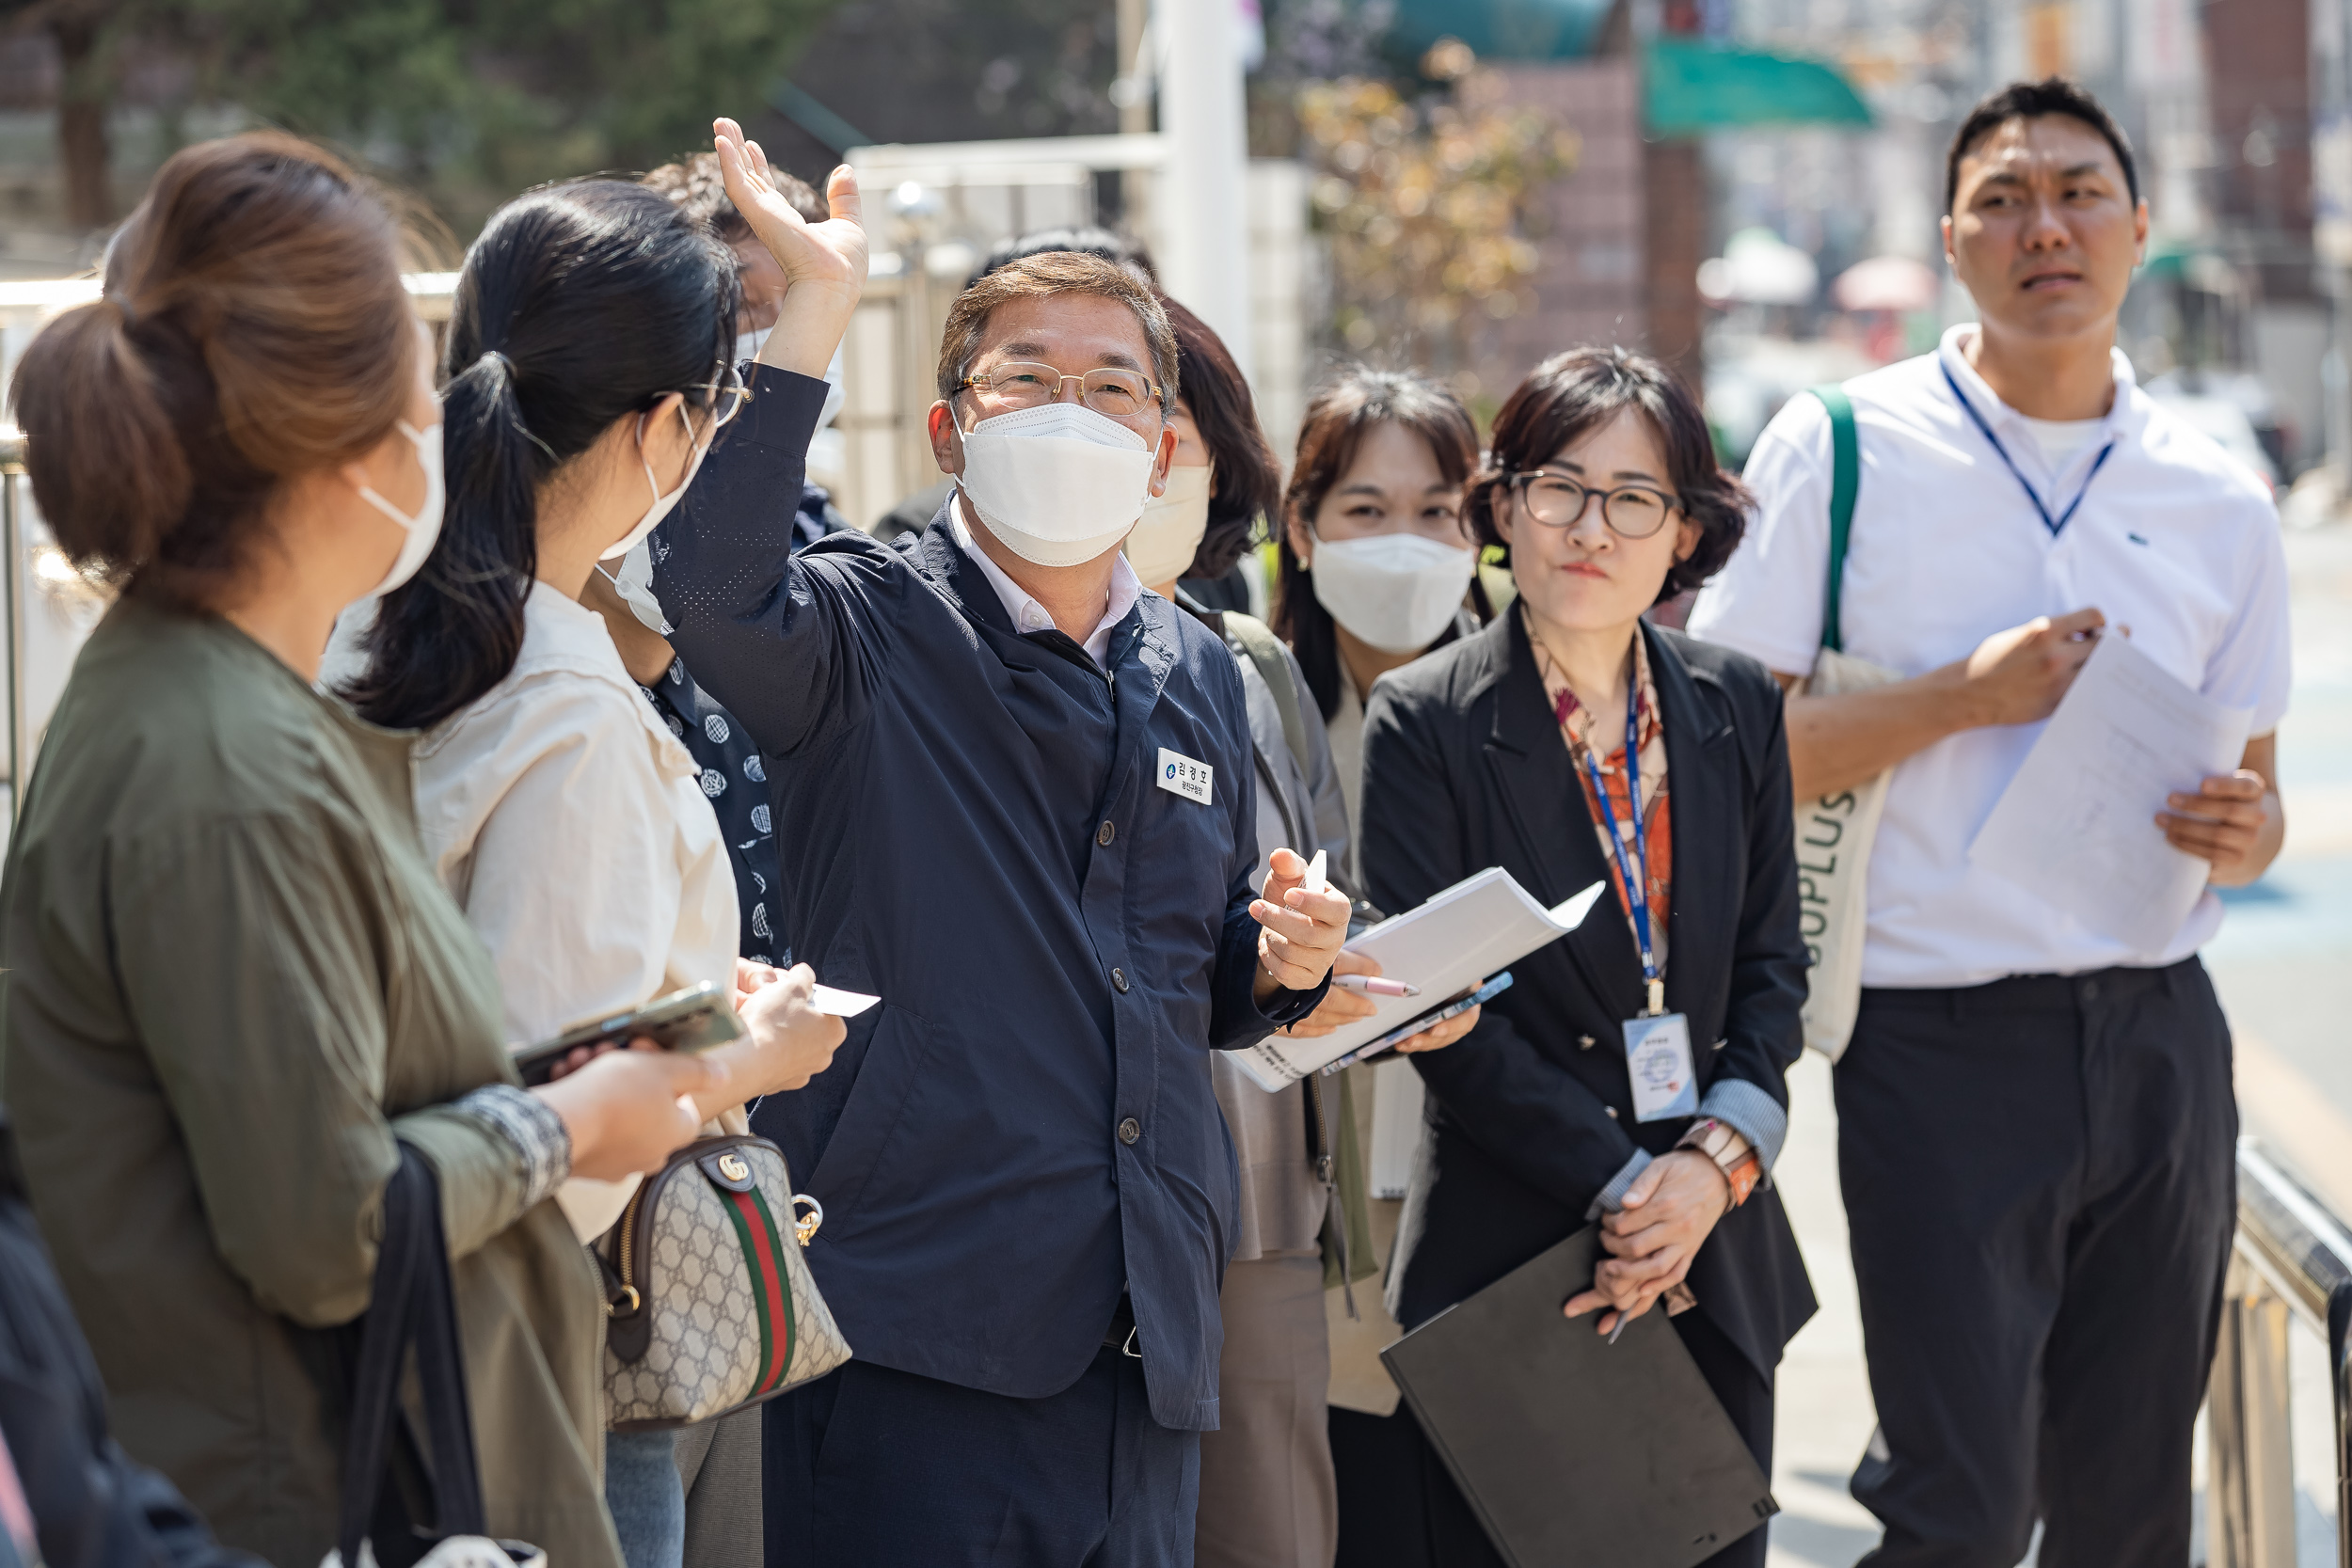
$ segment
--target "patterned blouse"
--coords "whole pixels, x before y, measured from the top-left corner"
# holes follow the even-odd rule
[[[1531,621],[1527,626],[1546,691],[1565,743],[1614,888],[1630,923],[1631,905],[1604,817],[1597,800],[1588,759],[1604,747],[1598,766],[1617,824],[1628,836],[1627,860],[1632,860],[1623,735],[1619,717],[1596,715],[1577,699]],[[1664,730],[1643,636],[1638,631],[1633,639],[1634,688],[1637,694],[1638,768],[1646,854],[1646,879],[1654,958],[1662,976],[1666,965],[1672,878],[1672,832]]]
[[[701,785],[717,816],[733,863],[739,910],[739,945],[743,958],[786,968],[792,963],[789,941],[775,929],[769,911],[780,863],[763,759],[755,744],[730,715],[694,683],[680,660],[674,659],[665,676],[654,686],[640,688],[666,726],[679,738],[702,769]]]

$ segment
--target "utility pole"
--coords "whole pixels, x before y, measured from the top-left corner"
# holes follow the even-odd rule
[[[1160,125],[1168,149],[1165,175],[1153,198],[1160,204],[1161,272],[1168,293],[1196,312],[1216,332],[1246,374],[1253,370],[1245,88],[1237,0],[1163,0],[1157,20],[1166,46],[1159,92]]]
[[[1151,103],[1145,86],[1151,75],[1141,56],[1148,21],[1149,0],[1117,0],[1117,60],[1120,80],[1125,86],[1119,103],[1119,130],[1123,134],[1146,133],[1152,129]]]

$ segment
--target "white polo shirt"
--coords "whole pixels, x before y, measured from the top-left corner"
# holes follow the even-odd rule
[[[1840,606],[1845,651],[1913,677],[1964,657],[1986,637],[2035,618],[2094,606],[2169,672],[2217,701],[2254,710],[2249,735],[2272,733],[2288,705],[2290,659],[2286,572],[2274,503],[2258,478],[2137,388],[2128,359],[2115,353],[2116,399],[2101,431],[2051,471],[2026,418],[2003,404],[1961,355],[1974,325],[1950,328],[1937,351],[1849,381],[1862,466]],[[2223,911],[2210,889],[2163,948],[2144,951],[2090,929],[2017,884],[1970,864],[1967,847],[2042,730],[2037,724],[1963,730],[1897,767],[1868,870],[1866,987],[1965,987],[2014,974],[2171,963],[2193,953],[2217,931]],[[1793,397],[1760,436],[1743,475],[1760,502],[1733,562],[1697,598],[1690,630],[1749,654],[1784,674],[1809,673],[1821,640],[1833,458],[1829,418],[1817,398]],[[2054,533],[2001,456],[1955,398],[1955,382],[2056,519],[2080,492],[2080,508]],[[2152,821],[2149,851],[2169,852]]]

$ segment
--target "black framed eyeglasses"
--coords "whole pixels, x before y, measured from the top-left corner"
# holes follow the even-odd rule
[[[1085,406],[1113,419],[1138,416],[1159,399],[1163,390],[1140,372],[1102,367],[1078,375],[1065,374],[1053,366],[1036,362],[1009,362],[966,376],[958,384],[959,389],[977,389],[985,393],[989,402],[1011,410],[1039,406],[1058,399],[1063,383],[1078,381]]]
[[[1541,469],[1515,473],[1507,480],[1529,516],[1543,526],[1560,529],[1574,528],[1594,498],[1599,498],[1604,524],[1622,538],[1640,539],[1655,535],[1680,504],[1677,499],[1652,486],[1636,484],[1604,490],[1586,485],[1566,476]]]

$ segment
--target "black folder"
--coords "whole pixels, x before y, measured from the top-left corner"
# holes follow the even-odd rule
[[[1613,1345],[1594,1330],[1597,1314],[1571,1321],[1561,1316],[1564,1302],[1590,1286],[1600,1253],[1597,1227],[1587,1227],[1406,1336],[1381,1354],[1415,1417],[1502,1557],[1515,1568],[1690,1568],[1763,1525],[1778,1510],[1758,1466],[1659,1306],[1629,1324]]]

